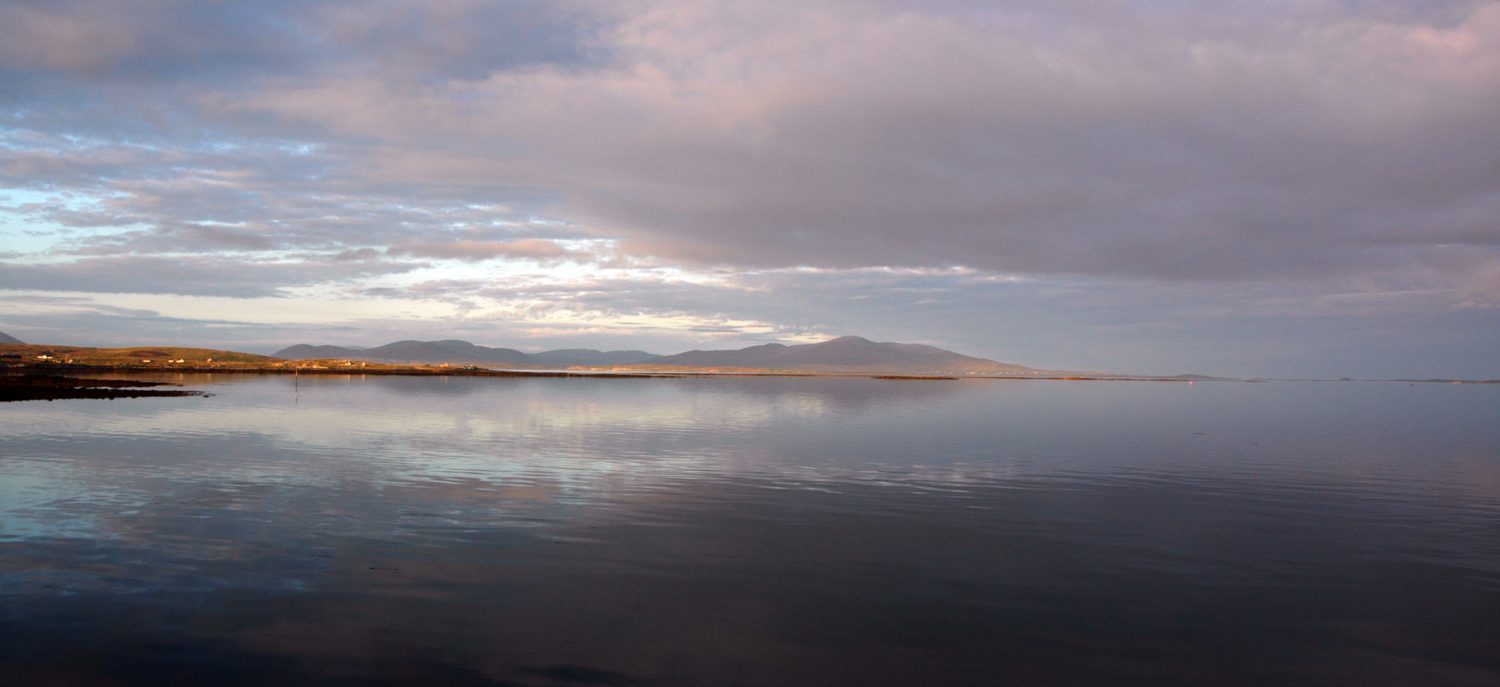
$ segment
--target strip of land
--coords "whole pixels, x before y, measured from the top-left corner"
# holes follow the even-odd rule
[[[918,373],[880,369],[790,369],[747,366],[701,366],[652,364],[604,367],[576,367],[568,369],[520,369],[459,363],[396,363],[346,358],[288,359],[213,349],[170,347],[99,348],[29,344],[0,344],[0,372],[54,375],[112,373],[236,373],[263,374],[451,376],[494,377],[577,377],[640,378],[749,376],[762,377],[858,377],[891,380],[1026,379],[1072,381],[1209,381],[1217,378],[1198,376],[1167,377],[1042,371],[1023,367],[1014,373]]]
[[[8,402],[34,400],[89,399],[201,396],[204,392],[192,390],[155,388],[179,386],[171,383],[145,381],[89,379],[47,374],[0,374],[0,402]]]

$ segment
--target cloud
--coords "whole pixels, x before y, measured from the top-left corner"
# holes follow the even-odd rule
[[[288,286],[304,286],[407,271],[421,267],[423,263],[385,261],[309,260],[274,262],[249,262],[220,257],[195,256],[179,257],[122,256],[86,258],[64,263],[10,264],[0,271],[0,289],[109,293],[172,294],[239,297],[244,298],[279,295]]]
[[[374,60],[385,73],[421,75],[436,72],[474,78],[495,70],[546,62],[572,62],[584,59],[575,36],[577,19],[569,4],[526,0],[497,3],[468,0],[440,0],[417,5],[389,0],[362,2],[233,1],[208,3],[174,0],[121,3],[102,0],[19,1],[0,6],[0,23],[8,27],[6,42],[0,44],[0,65],[13,70],[49,71],[90,79],[129,79],[142,82],[183,79],[229,78],[319,70],[337,71],[349,64]]]
[[[444,242],[405,242],[393,244],[389,250],[390,254],[439,259],[453,259],[467,261],[482,261],[501,257],[545,261],[553,261],[565,259],[585,259],[593,254],[589,251],[570,248],[554,241],[534,239],[509,241],[493,241],[463,240]]]
[[[1420,252],[1388,251],[1384,246],[1459,243],[1494,252],[1500,231],[1490,219],[1500,207],[1493,156],[1470,143],[1486,136],[1500,111],[1500,6],[1444,4],[1427,15],[1382,4],[1294,12],[1286,21],[1267,21],[1263,11],[1234,4],[1215,12],[1145,6],[1029,5],[997,10],[955,3],[934,12],[826,1],[790,8],[727,2],[664,2],[627,5],[593,36],[613,59],[605,64],[499,70],[477,80],[450,69],[417,93],[370,70],[324,78],[275,78],[231,100],[209,100],[223,114],[269,116],[352,143],[347,152],[365,183],[443,186],[463,195],[486,187],[543,189],[561,201],[551,209],[639,254],[702,264],[757,266],[965,265],[993,270],[1199,280],[1302,278],[1429,264]]]
[[[308,289],[442,301],[491,326],[505,316],[532,328],[545,312],[589,313],[581,328],[604,328],[604,318],[652,317],[690,330],[717,322],[765,323],[769,336],[856,332],[899,340],[911,328],[979,354],[1026,357],[1092,331],[1138,331],[1141,323],[1240,322],[1347,311],[1374,318],[1456,309],[1481,322],[1500,300],[1500,167],[1487,142],[1500,118],[1500,4],[1467,0],[1239,3],[811,0],[793,5],[722,0],[345,2],[21,1],[0,6],[0,187],[25,193],[1,208],[0,288],[261,297]],[[1052,328],[1034,342],[1004,317]]]
[[[0,318],[0,323],[10,330],[27,332],[31,342],[83,345],[113,346],[128,342],[132,345],[166,344],[187,345],[204,342],[203,333],[212,333],[213,340],[222,341],[253,337],[270,329],[279,334],[292,327],[285,326],[271,327],[264,324],[224,319],[173,317],[152,309],[120,307],[77,296],[43,296],[9,293],[4,296],[10,308]]]
[[[986,18],[833,13],[817,11],[758,17],[776,28],[755,34],[730,28],[743,19],[708,10],[687,20],[642,19],[622,30],[637,59],[632,104],[662,117],[619,117],[628,124],[653,122],[621,136],[559,136],[549,153],[565,160],[587,159],[592,171],[609,179],[572,195],[586,216],[629,233],[637,250],[703,261],[769,265],[966,265],[1000,270],[1194,279],[1305,277],[1420,261],[1421,255],[1376,251],[1374,245],[1465,241],[1492,251],[1500,176],[1492,156],[1471,146],[1495,121],[1500,79],[1500,7],[1486,6],[1443,33],[1455,50],[1409,40],[1439,30],[1351,16],[1302,18],[1306,23],[1249,22],[1249,17],[1161,16],[1144,11],[1099,19],[1068,10]],[[653,82],[651,66],[685,65]],[[592,151],[622,149],[631,154],[607,158]],[[656,105],[655,92],[682,94]]]
[[[55,37],[54,55],[15,48],[9,61],[23,72],[81,74],[215,57],[252,78],[210,81],[197,97],[149,84],[124,97],[146,109],[144,94],[166,97],[162,107],[233,136],[313,139],[325,147],[287,195],[311,198],[382,187],[411,207],[471,201],[489,194],[547,199],[545,209],[635,254],[705,265],[854,267],[963,265],[991,270],[1197,280],[1301,278],[1433,265],[1420,252],[1386,248],[1458,243],[1492,255],[1500,248],[1500,170],[1481,145],[1500,111],[1500,8],[1492,3],[1285,5],[1275,20],[1260,5],[1230,3],[1213,10],[1147,3],[1013,5],[810,2],[794,8],[712,0],[673,0],[588,8],[572,3],[435,3],[421,8],[324,4],[288,11],[275,35],[297,36],[287,65],[253,31],[229,32],[225,41],[152,42],[159,32],[205,26],[223,30],[240,11],[268,23],[268,13],[236,5],[202,13],[172,2],[112,27],[111,40],[87,40],[90,22],[58,28],[80,5],[11,7],[17,26]],[[119,180],[110,185],[124,207],[159,202],[160,213],[182,222],[275,217],[286,201],[239,188],[292,170],[294,155],[216,164],[192,178]],[[67,175],[68,156],[41,159],[22,150],[7,155],[12,179]],[[80,153],[78,176],[95,179],[118,151],[108,148]],[[371,242],[432,242],[394,227]],[[378,222],[353,219],[340,230],[352,234]],[[157,170],[181,150],[152,151]],[[479,26],[523,39],[486,38]],[[461,258],[481,248],[454,242]],[[236,163],[245,178],[225,178]]]

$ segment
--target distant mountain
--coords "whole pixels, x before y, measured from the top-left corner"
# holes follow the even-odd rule
[[[473,364],[477,365],[529,368],[611,367],[645,363],[662,357],[641,351],[601,351],[590,349],[568,349],[529,354],[513,349],[481,346],[458,340],[449,340],[428,342],[404,340],[373,348],[361,348],[300,344],[277,351],[273,357],[294,360],[319,359],[352,359],[387,362]]]
[[[0,344],[23,344],[23,342],[0,331]]]
[[[818,343],[801,345],[766,344],[737,350],[696,350],[665,357],[635,350],[605,352],[592,349],[563,349],[530,354],[507,348],[492,348],[455,340],[427,342],[407,340],[367,349],[301,344],[280,350],[272,356],[285,359],[354,359],[384,362],[469,364],[521,368],[616,367],[833,372],[931,374],[1025,374],[1032,368],[967,356],[926,345],[876,342],[856,336],[846,336]]]
[[[664,357],[637,350],[603,351],[591,349],[562,349],[530,354],[530,358],[535,362],[551,367],[563,368],[576,366],[583,367],[606,367],[632,365],[652,362]]]
[[[486,347],[459,340],[444,340],[434,342],[402,341],[356,352],[360,357],[395,361],[456,362],[496,365],[529,365],[533,363],[528,355],[515,349]]]
[[[919,374],[1012,374],[1029,372],[1032,368],[962,355],[927,345],[875,342],[858,336],[846,336],[814,344],[796,345],[767,344],[736,350],[697,350],[659,358],[647,365],[715,369],[747,369],[794,370],[821,372],[895,372]]]
[[[357,357],[361,350],[329,345],[320,345],[298,344],[280,350],[272,354],[272,357],[290,360],[323,359],[340,359]]]
[[[272,357],[295,360],[302,359],[354,359],[385,362],[437,363],[449,363],[528,367],[539,366],[527,354],[513,349],[479,346],[465,341],[453,340],[426,342],[410,340],[404,340],[373,348],[361,349],[333,346],[318,346],[299,344],[277,351]]]

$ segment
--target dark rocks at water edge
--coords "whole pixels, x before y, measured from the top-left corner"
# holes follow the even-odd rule
[[[179,385],[163,382],[87,379],[53,375],[0,375],[0,402],[36,400],[95,399],[202,396],[204,392],[179,389],[160,389],[155,387],[174,387]]]

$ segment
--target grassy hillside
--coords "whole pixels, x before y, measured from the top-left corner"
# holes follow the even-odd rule
[[[146,366],[167,368],[173,366],[211,366],[264,365],[280,361],[272,357],[236,352],[201,348],[171,347],[92,348],[88,347],[32,344],[0,344],[0,363],[13,365],[66,364],[100,366]]]

